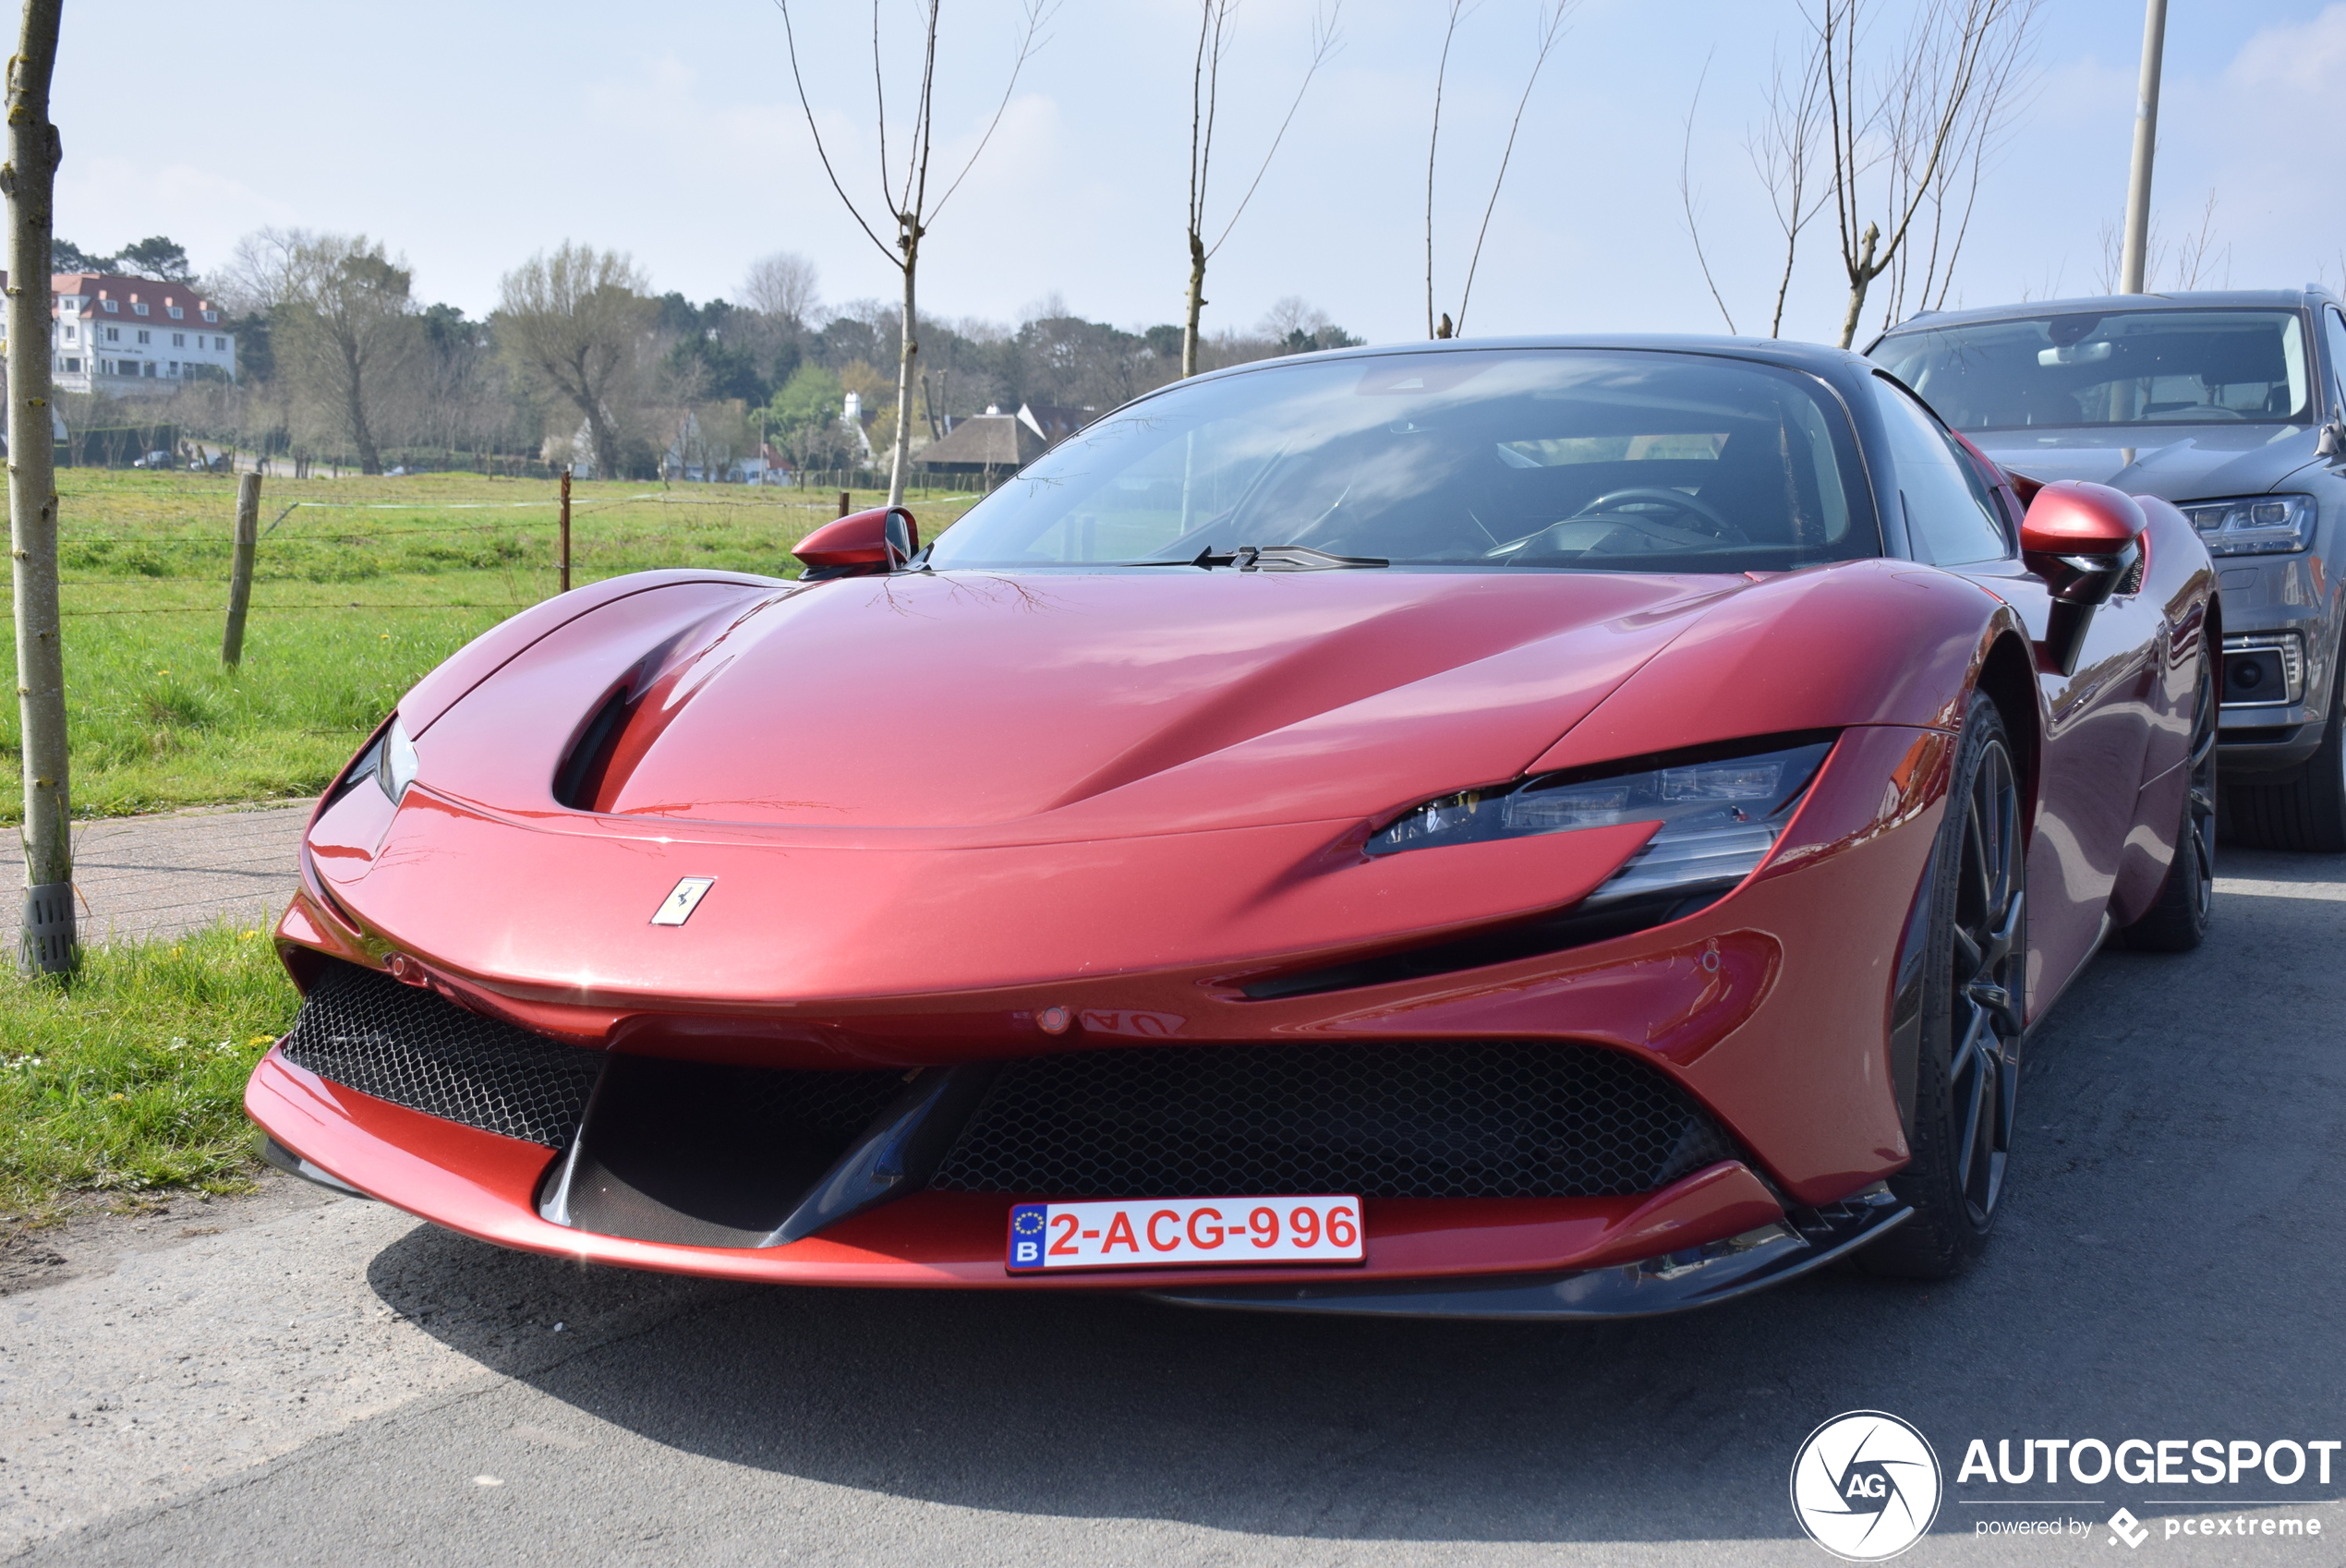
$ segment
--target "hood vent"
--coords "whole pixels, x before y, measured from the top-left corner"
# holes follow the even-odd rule
[[[562,806],[579,811],[595,811],[619,742],[635,706],[635,694],[625,683],[611,692],[590,716],[558,767],[553,786],[554,798]]]

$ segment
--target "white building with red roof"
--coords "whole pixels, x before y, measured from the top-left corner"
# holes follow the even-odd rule
[[[216,373],[233,380],[236,372],[236,334],[224,329],[217,306],[185,284],[94,272],[53,275],[53,372],[58,391],[128,395],[166,393],[184,381]]]

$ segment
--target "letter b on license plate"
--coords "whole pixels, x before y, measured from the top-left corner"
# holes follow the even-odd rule
[[[1015,1273],[1076,1269],[1362,1262],[1364,1257],[1360,1200],[1354,1195],[1095,1201],[1016,1204],[1010,1214],[1007,1268]]]

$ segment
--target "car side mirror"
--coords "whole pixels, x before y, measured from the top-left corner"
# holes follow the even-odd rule
[[[912,512],[900,506],[867,510],[842,517],[814,531],[800,541],[792,553],[802,564],[801,580],[807,581],[846,576],[885,574],[904,569],[920,549],[917,525]]]
[[[2031,495],[2020,528],[2023,562],[2050,588],[2053,605],[2041,651],[2047,661],[2065,675],[2074,673],[2075,662],[2093,613],[2143,559],[2142,537],[2149,520],[2136,500],[2109,486],[2072,480],[2042,484]]]
[[[2346,464],[2346,416],[2334,415],[2331,420],[2321,428],[2316,449],[2316,456],[2334,464]]]

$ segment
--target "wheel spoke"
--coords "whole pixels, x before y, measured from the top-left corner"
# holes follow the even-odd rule
[[[1952,927],[1956,951],[1956,980],[1958,986],[1965,984],[1984,968],[1988,960],[1982,945],[1959,924]]]
[[[1956,1146],[1960,1151],[1956,1177],[1958,1188],[1969,1199],[1974,1184],[1975,1165],[1980,1153],[1978,1139],[1981,1116],[1985,1109],[1988,1067],[1982,1055],[1967,1037],[1965,1054],[1968,1068],[1954,1084],[1954,1094],[1961,1110],[1961,1133]],[[1974,1027],[1966,1035],[1975,1034],[1984,1026],[1984,1019],[1975,1014]]]

